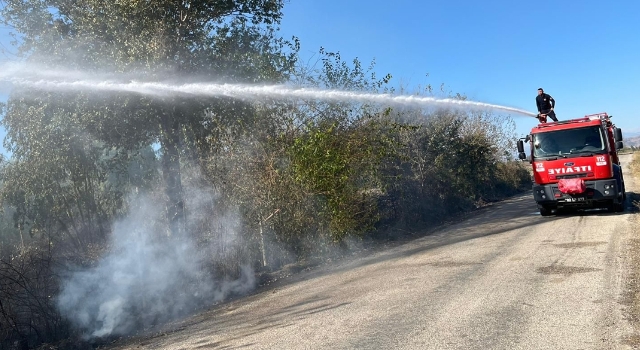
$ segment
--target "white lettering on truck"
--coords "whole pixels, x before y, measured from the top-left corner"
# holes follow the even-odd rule
[[[585,166],[576,166],[572,167],[560,168],[548,169],[548,175],[565,174],[591,171],[591,167],[592,166],[589,165]]]

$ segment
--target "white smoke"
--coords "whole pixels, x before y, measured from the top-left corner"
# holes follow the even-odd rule
[[[255,287],[255,278],[250,267],[243,267],[239,280],[216,281],[205,268],[204,249],[198,248],[190,237],[175,237],[155,231],[163,212],[152,199],[143,198],[137,200],[129,215],[114,225],[110,252],[89,269],[73,271],[63,282],[62,289],[57,301],[59,309],[75,326],[84,331],[87,338],[126,334],[171,320],[223,299],[231,293],[243,293]]]
[[[35,67],[24,66],[13,64],[6,67],[0,66],[0,80],[21,87],[55,91],[84,91],[127,92],[155,96],[169,96],[178,94],[198,96],[223,96],[252,99],[273,98],[284,100],[302,99],[307,100],[342,101],[423,107],[446,107],[467,110],[489,111],[494,110],[528,116],[537,116],[535,113],[512,107],[466,100],[410,95],[396,95],[334,90],[326,90],[307,88],[296,88],[283,85],[253,85],[210,83],[176,83],[137,81],[131,81],[123,76],[116,80],[113,75],[103,76],[90,75],[80,71],[58,70],[44,70],[47,73],[40,73],[42,70]]]

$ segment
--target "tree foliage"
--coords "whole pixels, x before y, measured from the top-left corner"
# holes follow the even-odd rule
[[[281,18],[282,2],[277,0],[211,1],[160,1],[151,3],[135,1],[86,1],[79,5],[76,1],[8,1],[2,11],[2,19],[22,36],[20,52],[46,69],[79,69],[87,71],[129,74],[149,81],[178,80],[183,76],[214,79],[229,82],[277,82],[286,80],[295,60],[296,46],[275,36],[274,26]],[[162,146],[162,173],[166,188],[167,214],[174,233],[178,233],[184,225],[184,209],[180,171],[180,160],[184,145],[201,143],[206,107],[221,115],[234,116],[234,120],[250,118],[254,112],[251,105],[226,99],[210,100],[187,99],[180,97],[157,99],[115,93],[97,98],[90,94],[40,93],[35,99],[32,92],[16,91],[9,102],[10,106],[3,121],[8,131],[9,146],[19,158],[36,157],[40,154],[28,149],[22,152],[23,137],[34,138],[46,145],[61,134],[50,122],[57,105],[69,107],[66,112],[58,113],[59,125],[77,125],[95,139],[111,147],[120,147],[126,151],[136,150],[156,142]],[[29,128],[24,123],[32,125],[34,134],[23,132]]]

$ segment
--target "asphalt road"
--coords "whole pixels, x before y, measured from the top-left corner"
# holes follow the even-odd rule
[[[176,326],[174,330],[144,339],[132,339],[120,347],[135,349],[196,349],[217,348],[280,349],[626,349],[625,340],[634,330],[624,318],[624,306],[621,300],[625,284],[627,254],[625,244],[637,230],[633,212],[629,209],[622,213],[589,212],[571,215],[544,217],[539,216],[530,193],[481,210],[464,221],[440,229],[436,233],[369,256],[299,274],[289,283],[220,306]],[[628,171],[625,179],[628,192],[640,193]],[[622,156],[623,164],[628,164],[632,156]]]

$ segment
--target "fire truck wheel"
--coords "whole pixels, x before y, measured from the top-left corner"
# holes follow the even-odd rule
[[[623,212],[625,208],[624,201],[616,202],[618,201],[612,201],[610,205],[609,203],[608,211],[611,212]]]
[[[540,206],[539,209],[540,215],[543,216],[550,216],[552,212],[549,208],[544,206]]]
[[[624,212],[625,207],[624,202],[623,200],[622,202],[616,203],[614,206],[615,213],[616,212]]]

